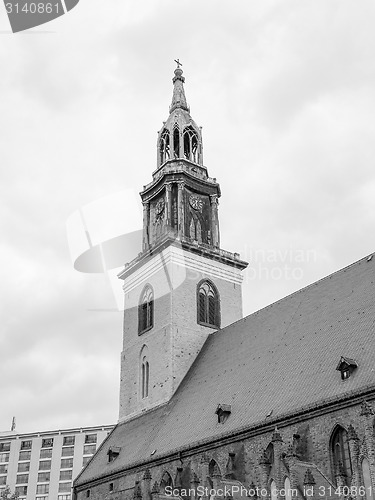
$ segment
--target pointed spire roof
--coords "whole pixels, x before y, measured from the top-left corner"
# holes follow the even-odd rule
[[[178,59],[174,61],[177,63],[177,67],[174,72],[174,76],[173,81],[174,86],[171,106],[170,106],[169,110],[171,114],[175,109],[180,108],[190,113],[190,109],[187,103],[183,85],[186,79],[182,76],[183,72],[180,66],[182,65]]]

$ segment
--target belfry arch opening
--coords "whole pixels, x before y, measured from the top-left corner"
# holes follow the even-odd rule
[[[178,126],[177,125],[174,127],[173,134],[173,144],[174,154],[174,158],[179,158],[180,156],[180,134]]]
[[[184,157],[189,160],[193,162],[198,163],[198,136],[196,132],[192,126],[189,126],[184,129],[183,137],[184,153]]]
[[[159,148],[160,154],[160,162],[161,164],[170,159],[170,135],[169,131],[165,129],[162,133],[161,135]]]

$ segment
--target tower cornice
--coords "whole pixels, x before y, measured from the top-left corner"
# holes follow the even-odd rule
[[[216,179],[208,177],[206,172],[198,166],[185,160],[172,160],[166,163],[153,174],[153,180],[148,184],[143,187],[143,191],[141,193],[142,200],[146,201],[161,192],[166,184],[170,182],[174,183],[184,181],[187,186],[198,192],[200,191],[205,194],[210,195],[216,194],[219,198],[221,194],[220,186]]]
[[[229,266],[242,270],[248,266],[247,262],[240,259],[240,255],[238,253],[234,253],[217,248],[213,248],[207,245],[198,245],[193,243],[187,239],[177,239],[175,231],[170,231],[164,238],[159,241],[157,245],[141,253],[134,259],[130,262],[126,264],[124,269],[117,275],[119,279],[124,280],[151,259],[157,254],[159,254],[164,250],[170,246],[173,246],[192,253]]]

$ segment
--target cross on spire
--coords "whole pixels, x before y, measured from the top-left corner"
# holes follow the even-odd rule
[[[181,68],[179,67],[182,66],[182,63],[180,63],[179,59],[178,59],[173,60],[177,63],[177,68]]]

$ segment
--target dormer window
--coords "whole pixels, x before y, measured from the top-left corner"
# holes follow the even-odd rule
[[[107,453],[108,457],[108,463],[112,462],[119,456],[121,448],[112,446],[113,447],[110,447]]]
[[[347,357],[341,356],[340,360],[336,368],[336,370],[341,372],[341,380],[345,380],[349,378],[353,372],[358,366],[355,360]]]
[[[229,417],[231,413],[231,405],[225,404],[219,404],[217,408],[215,413],[217,414],[218,418],[218,423],[225,423]]]

